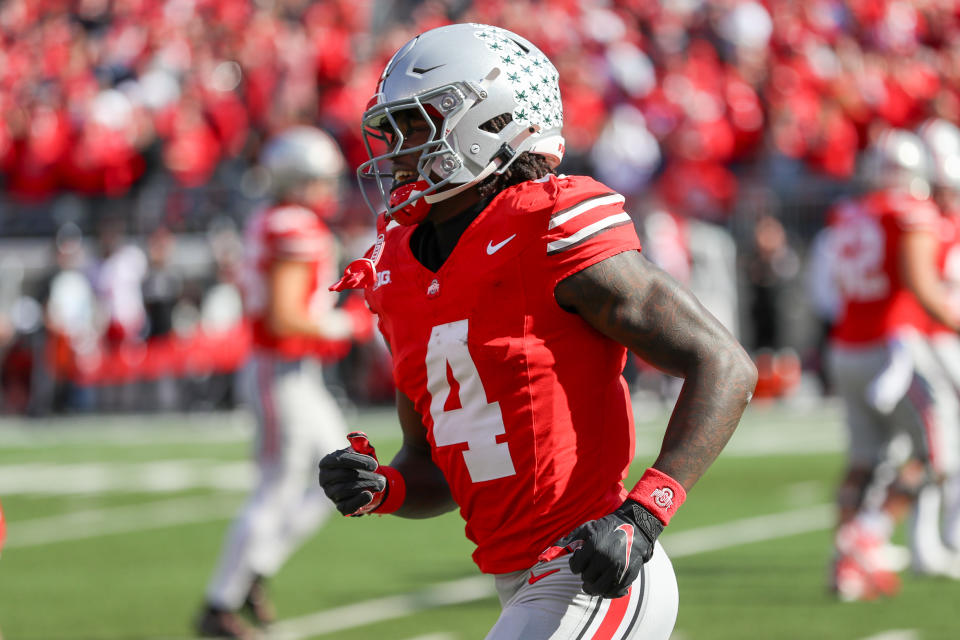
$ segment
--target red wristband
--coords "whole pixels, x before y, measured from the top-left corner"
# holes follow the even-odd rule
[[[388,514],[397,511],[402,505],[405,499],[406,491],[405,481],[402,475],[395,468],[388,466],[379,466],[376,472],[386,476],[388,485],[386,498],[374,511],[374,513],[381,514]]]
[[[668,475],[654,468],[648,468],[627,497],[639,503],[654,515],[666,526],[676,511],[685,500],[686,492],[681,484]]]

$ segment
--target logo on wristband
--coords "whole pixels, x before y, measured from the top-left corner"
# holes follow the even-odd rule
[[[673,505],[673,501],[674,493],[672,489],[668,487],[664,487],[655,490],[651,493],[651,497],[657,506],[664,509],[670,509]]]

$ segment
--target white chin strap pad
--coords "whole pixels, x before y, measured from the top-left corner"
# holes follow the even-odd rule
[[[479,183],[500,168],[504,163],[498,153],[473,180],[445,191],[432,193],[424,196],[424,200],[429,204],[440,202],[454,196]],[[539,130],[538,126],[534,125],[524,129],[509,142],[509,147],[514,150],[524,141]]]
[[[440,202],[456,195],[477,184],[493,173],[499,165],[495,159],[489,163],[481,172],[479,175],[469,182],[457,186],[448,190],[432,193],[424,196],[424,200],[429,204]]]

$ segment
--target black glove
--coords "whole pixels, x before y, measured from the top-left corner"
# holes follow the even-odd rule
[[[388,482],[384,475],[376,472],[379,466],[377,459],[373,456],[357,452],[352,446],[329,453],[319,463],[319,483],[328,497],[334,502],[338,510],[345,516],[360,516],[371,511],[380,505],[385,495]]]
[[[610,598],[623,597],[639,574],[643,564],[652,557],[655,541],[665,527],[654,515],[636,501],[627,499],[622,506],[609,515],[585,523],[556,543],[554,549],[563,548],[574,550],[569,563],[572,572],[582,575],[584,593]]]

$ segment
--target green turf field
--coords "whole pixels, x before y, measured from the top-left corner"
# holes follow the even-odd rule
[[[0,421],[0,495],[8,521],[8,541],[0,562],[0,629],[5,640],[189,638],[190,620],[196,611],[228,523],[244,496],[253,470],[247,458],[249,422],[243,413],[226,416],[73,419],[48,422]],[[798,639],[946,640],[960,638],[960,583],[904,575],[904,589],[896,599],[843,605],[832,600],[825,588],[830,545],[831,495],[840,470],[842,438],[836,410],[830,406],[804,410],[753,406],[727,450],[692,493],[662,539],[678,575],[681,603],[674,638],[679,640]],[[389,516],[333,520],[297,552],[270,585],[281,619],[268,637],[286,639],[466,640],[483,638],[499,612],[490,580],[476,572],[458,514],[432,520],[408,521]],[[389,458],[399,444],[389,410],[353,415],[352,426],[367,429],[383,457]],[[653,460],[665,417],[656,410],[638,414],[638,473]]]

